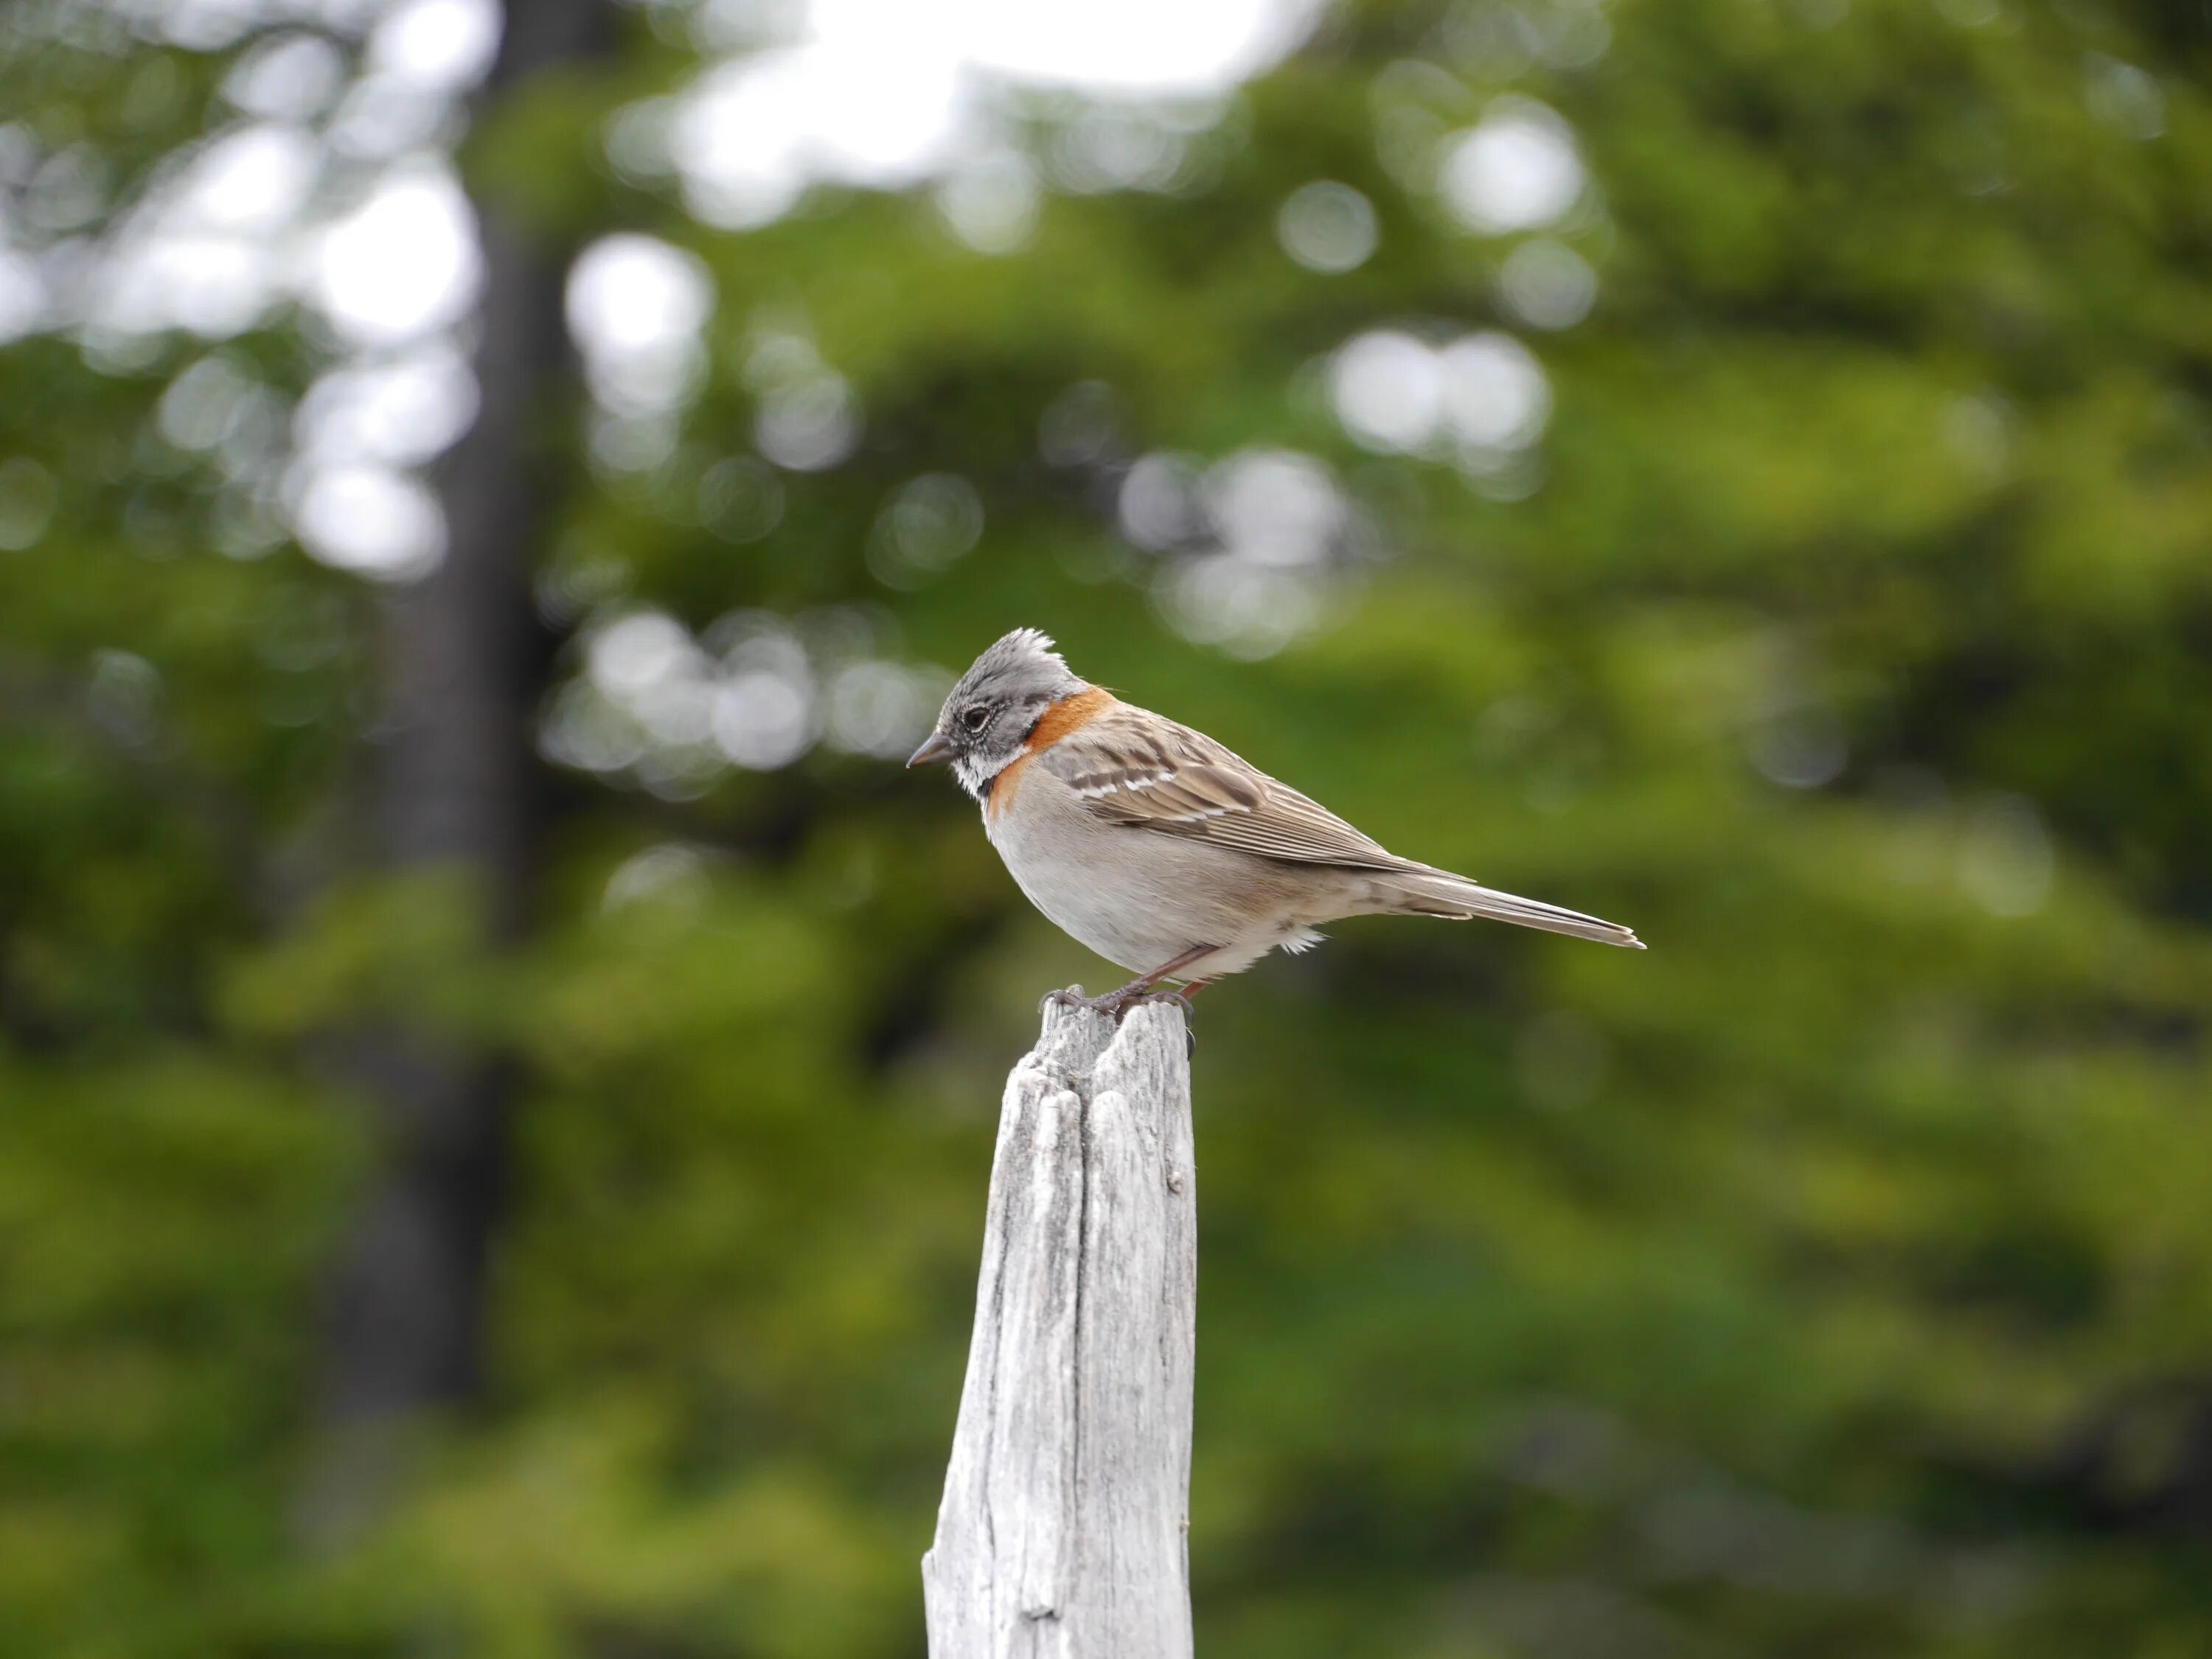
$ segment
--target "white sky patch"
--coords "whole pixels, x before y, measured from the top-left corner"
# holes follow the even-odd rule
[[[33,260],[0,246],[0,346],[33,332],[46,320],[48,297],[37,265]]]
[[[441,509],[430,490],[417,479],[380,465],[343,465],[315,471],[307,477],[294,513],[295,528],[310,555],[326,564],[382,581],[401,582],[415,580],[435,568],[446,551],[446,527]]]
[[[1535,356],[1512,337],[1492,330],[1465,335],[1437,349],[1402,331],[1379,330],[1359,335],[1339,349],[1329,363],[1329,388],[1338,418],[1352,440],[1370,451],[1452,459],[1473,477],[1493,477],[1504,464],[1534,445],[1548,422],[1553,405],[1549,381]]]
[[[278,276],[265,250],[249,239],[179,229],[127,237],[131,255],[111,262],[98,274],[87,320],[95,331],[140,335],[178,327],[211,339],[233,337],[255,326],[278,297]]]
[[[1330,365],[1331,388],[1337,415],[1349,434],[1363,447],[1382,453],[1413,453],[1427,444],[1441,422],[1444,380],[1437,355],[1426,343],[1401,331],[1379,330],[1360,335],[1339,350]]]
[[[656,239],[635,233],[605,236],[584,251],[571,269],[565,298],[568,326],[581,354],[593,395],[603,406],[617,414],[645,416],[680,404],[703,377],[706,362],[701,335],[714,310],[714,291],[707,266],[696,256]]]
[[[365,203],[322,232],[314,252],[311,293],[337,332],[358,346],[398,344],[455,322],[473,306],[482,273],[473,213],[448,167],[425,158],[396,167]]]
[[[709,223],[737,229],[769,222],[785,212],[815,177],[886,188],[910,182],[951,160],[966,109],[957,65],[932,52],[909,64],[871,47],[812,46],[766,53],[710,70],[683,100],[670,132],[671,151],[684,179],[688,205]]]
[[[181,45],[216,50],[269,26],[222,82],[234,121],[161,177],[95,258],[0,246],[0,337],[39,327],[82,326],[88,349],[178,328],[216,341],[244,332],[295,301],[319,314],[342,354],[295,409],[281,509],[314,558],[383,580],[413,580],[443,556],[447,529],[434,495],[413,471],[453,445],[475,415],[477,389],[451,331],[477,304],[483,275],[474,216],[443,149],[459,135],[465,96],[496,58],[501,19],[496,0],[119,0]],[[787,0],[792,27],[704,70],[688,91],[627,111],[611,128],[611,149],[657,155],[703,220],[738,228],[775,219],[818,179],[893,189],[933,180],[945,229],[981,253],[1012,252],[1033,234],[1048,176],[1061,189],[1175,188],[1189,180],[1190,138],[1222,118],[1236,85],[1278,62],[1309,33],[1322,0]],[[618,235],[590,248],[572,273],[568,314],[615,449],[659,455],[702,374],[714,288],[702,261],[653,238]],[[635,716],[655,743],[716,750],[732,764],[780,765],[819,735],[824,691],[769,657],[717,672],[713,698],[676,691]],[[1208,481],[1235,550],[1202,586],[1214,629],[1280,637],[1304,603],[1285,581],[1320,544],[1251,507],[1245,477],[1297,484],[1306,477],[1279,456],[1245,459]],[[757,449],[775,467],[801,471],[837,465],[860,440],[862,414],[854,390],[804,341],[749,362]],[[1372,252],[1372,206],[1348,187],[1321,180],[1285,208],[1285,250],[1316,270],[1350,270]],[[280,433],[286,410],[223,389],[211,368],[166,406],[173,441],[209,453],[233,446],[250,412]],[[890,678],[860,677],[844,688],[843,746],[889,753],[911,726]],[[716,533],[744,541],[772,529],[781,507],[775,472],[749,459],[715,489]],[[1076,94],[1057,146],[1036,161],[1012,143],[1002,119],[1007,94],[1028,89]],[[955,512],[945,539],[910,555],[916,569],[957,556],[975,530]],[[362,40],[357,75],[338,40]],[[1204,519],[1193,475],[1189,511]]]
[[[301,456],[320,466],[368,460],[392,465],[418,465],[433,459],[459,439],[474,418],[478,401],[477,383],[466,361],[451,343],[441,340],[385,362],[351,363],[319,376],[301,399],[293,416],[294,441]]]
[[[906,0],[810,0],[796,43],[733,59],[707,71],[680,100],[665,138],[691,210],[710,223],[741,228],[778,218],[815,179],[890,189],[915,182],[990,147],[988,103],[995,85],[1054,88],[1123,99],[1216,98],[1276,61],[1304,39],[1317,9],[1310,0],[945,0],[924,7]],[[992,228],[970,240],[986,248],[1013,234]]]
[[[915,9],[899,0],[814,0],[815,18],[851,39],[871,32],[884,15],[923,11],[956,42],[969,62],[1015,80],[1099,93],[1143,95],[1219,93],[1270,66],[1299,42],[1312,25],[1317,6],[1274,0],[1064,0],[1062,4],[1038,4],[1033,0],[956,0],[944,6]]]
[[[496,0],[403,0],[383,16],[369,40],[366,56],[371,68],[420,83],[462,90],[477,82],[490,68],[501,40],[501,21]]]
[[[321,155],[309,134],[291,124],[256,122],[233,127],[181,155],[162,171],[145,198],[122,215],[100,256],[51,283],[46,323],[82,322],[95,336],[125,337],[180,329],[210,338],[225,338],[254,327],[289,292],[296,227],[321,178]]]
[[[76,323],[110,340],[179,328],[219,339],[258,325],[282,302],[304,296],[352,350],[399,347],[453,325],[474,304],[480,274],[474,223],[449,167],[432,155],[459,134],[462,99],[495,59],[501,24],[496,0],[116,0],[149,29],[199,51],[223,49],[272,24],[223,82],[228,102],[252,119],[218,136],[131,212],[79,294],[45,280],[33,261],[0,249],[0,336]],[[706,69],[686,93],[631,108],[612,125],[611,149],[659,152],[700,218],[731,228],[773,221],[816,180],[895,188],[941,177],[937,204],[948,231],[981,253],[1012,252],[1030,236],[1043,191],[1036,167],[1007,143],[995,112],[1008,88],[1056,89],[1102,100],[1055,160],[1054,177],[1066,188],[1169,187],[1182,175],[1189,130],[1218,118],[1229,91],[1295,48],[1319,15],[1319,0],[789,0],[764,40],[761,5],[742,6],[745,50]],[[828,378],[779,394],[769,434],[793,465],[823,465],[850,447],[851,402]],[[1285,246],[1318,269],[1347,269],[1369,236],[1349,196],[1303,204]],[[335,164],[388,170],[365,201],[325,221],[318,204]],[[358,79],[333,38],[363,38]],[[306,125],[329,112],[321,134]]]
[[[1586,176],[1569,125],[1550,108],[1528,99],[1509,96],[1494,100],[1478,126],[1446,142],[1437,185],[1446,207],[1469,228],[1490,234],[1534,228],[1554,223],[1575,205],[1583,191]]]
[[[273,119],[302,119],[321,112],[338,91],[346,73],[343,56],[333,43],[319,35],[296,33],[270,36],[243,54],[223,83],[224,96],[243,111]]]
[[[340,34],[357,34],[372,22],[390,0],[103,0],[103,8],[128,18],[140,33],[195,51],[218,51],[235,45],[254,28],[270,23],[295,22],[318,25]]]
[[[359,163],[386,161],[413,152],[442,148],[459,139],[462,125],[457,101],[446,89],[392,73],[374,73],[352,84],[325,129],[332,149]]]
[[[1502,450],[1522,448],[1540,436],[1551,414],[1551,398],[1547,379],[1534,355],[1513,337],[1492,331],[1467,336],[1439,354],[1444,374],[1444,410],[1453,434],[1464,444],[1485,449]]]
[[[198,224],[216,230],[264,234],[291,221],[306,204],[321,172],[319,147],[304,127],[272,122],[245,126],[215,139],[200,155],[187,176],[177,210]]]

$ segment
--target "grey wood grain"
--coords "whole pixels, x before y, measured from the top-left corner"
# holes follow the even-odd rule
[[[974,1335],[934,1542],[922,1562],[930,1653],[936,1659],[1179,1659],[1192,1649],[1186,1540],[1195,1334],[1195,1188],[1184,1014],[1172,1005],[1137,1007],[1117,1031],[1103,1016],[1047,1005],[1040,1042],[1008,1077],[992,1173]]]

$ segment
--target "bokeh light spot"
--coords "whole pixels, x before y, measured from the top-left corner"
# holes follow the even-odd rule
[[[1547,238],[1524,242],[1508,257],[1499,273],[1499,291],[1506,308],[1518,320],[1532,327],[1557,331],[1571,327],[1586,319],[1595,301],[1598,278],[1588,262],[1565,245]]]
[[[362,345],[398,344],[458,320],[474,304],[482,276],[473,213],[449,168],[424,161],[396,168],[363,204],[325,229],[315,250],[312,293],[320,308],[343,337]]]
[[[1491,234],[1538,228],[1555,222],[1574,205],[1583,188],[1584,171],[1568,125],[1547,107],[1522,97],[1497,99],[1479,125],[1446,143],[1437,184],[1447,209],[1471,228]]]
[[[383,582],[415,580],[436,567],[446,550],[446,526],[441,508],[429,489],[418,480],[386,467],[364,464],[317,470],[307,477],[293,516],[301,543],[319,562]]]
[[[1288,256],[1305,268],[1327,274],[1340,274],[1358,268],[1373,254],[1377,244],[1377,227],[1373,206],[1365,196],[1352,186],[1329,180],[1316,180],[1302,186],[1285,202],[1276,222],[1279,239]]]

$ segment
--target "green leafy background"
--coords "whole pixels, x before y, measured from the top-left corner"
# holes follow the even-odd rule
[[[2212,1650],[2212,41],[2201,9],[2073,0],[1618,0],[1603,54],[1572,67],[1467,54],[1446,11],[1378,0],[1333,10],[1303,50],[1236,95],[1194,189],[1048,194],[1026,247],[987,258],[947,236],[927,195],[822,189],[773,226],[720,233],[600,158],[605,116],[694,72],[676,35],[628,12],[620,54],[485,110],[460,158],[477,197],[572,238],[637,228],[694,251],[712,272],[711,373],[671,456],[643,477],[588,466],[575,409],[548,412],[546,441],[568,450],[544,579],[593,596],[560,623],[649,605],[698,630],[739,609],[863,633],[889,659],[954,668],[1010,625],[1047,627],[1084,674],[1206,729],[1408,854],[1636,925],[1644,956],[1502,929],[1373,920],[1208,993],[1195,1064],[1203,1282],[1191,1551],[1200,1650],[1225,1656],[2192,1656]],[[375,589],[285,546],[252,560],[218,552],[221,480],[156,432],[157,400],[208,345],[178,335],[126,363],[35,335],[0,354],[0,520],[41,528],[0,564],[0,1652],[37,1656],[918,1656],[919,1578],[960,1381],[998,1090],[1048,987],[1115,975],[1029,911],[945,780],[831,750],[676,791],[565,769],[531,936],[487,954],[448,872],[375,876],[356,811],[374,714]],[[390,1018],[516,1057],[515,1174],[495,1253],[484,1398],[407,1428],[375,1522],[331,1542],[301,1513],[315,1447],[319,1292],[378,1148],[331,1033]],[[1165,561],[1122,540],[1098,475],[1039,458],[1038,421],[1073,384],[1108,386],[1126,454],[1296,447],[1328,464],[1371,529],[1307,630],[1255,660],[1183,638],[1152,598]],[[1523,333],[1555,402],[1534,491],[1492,500],[1441,462],[1367,454],[1336,423],[1318,364],[1363,329],[1439,324]],[[1588,319],[1538,334],[1499,313],[1496,273],[1517,239],[1471,235],[1377,161],[1378,110],[1462,128],[1504,91],[1540,99],[1572,124],[1594,203],[1558,233],[1599,275]],[[1,28],[0,110],[46,147],[99,146],[118,190],[210,122],[224,58],[18,25]],[[784,475],[781,523],[740,544],[700,522],[702,474],[750,446],[745,330],[763,313],[801,313],[865,413],[866,439],[842,465]],[[917,586],[885,586],[866,556],[886,499],[927,472],[967,477],[987,511],[975,550]],[[1284,257],[1277,210],[1310,178],[1352,183],[1376,205],[1379,252],[1340,276]],[[319,363],[314,332],[286,315],[220,349],[287,399]],[[1842,757],[1813,787],[1778,785],[1755,762],[1809,743]],[[610,904],[610,876],[656,847],[680,878]]]

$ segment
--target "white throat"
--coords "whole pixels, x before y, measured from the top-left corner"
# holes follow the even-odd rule
[[[1018,750],[995,762],[973,756],[962,756],[953,762],[953,771],[962,787],[979,802],[988,797],[993,780],[1019,757],[1021,750]]]

